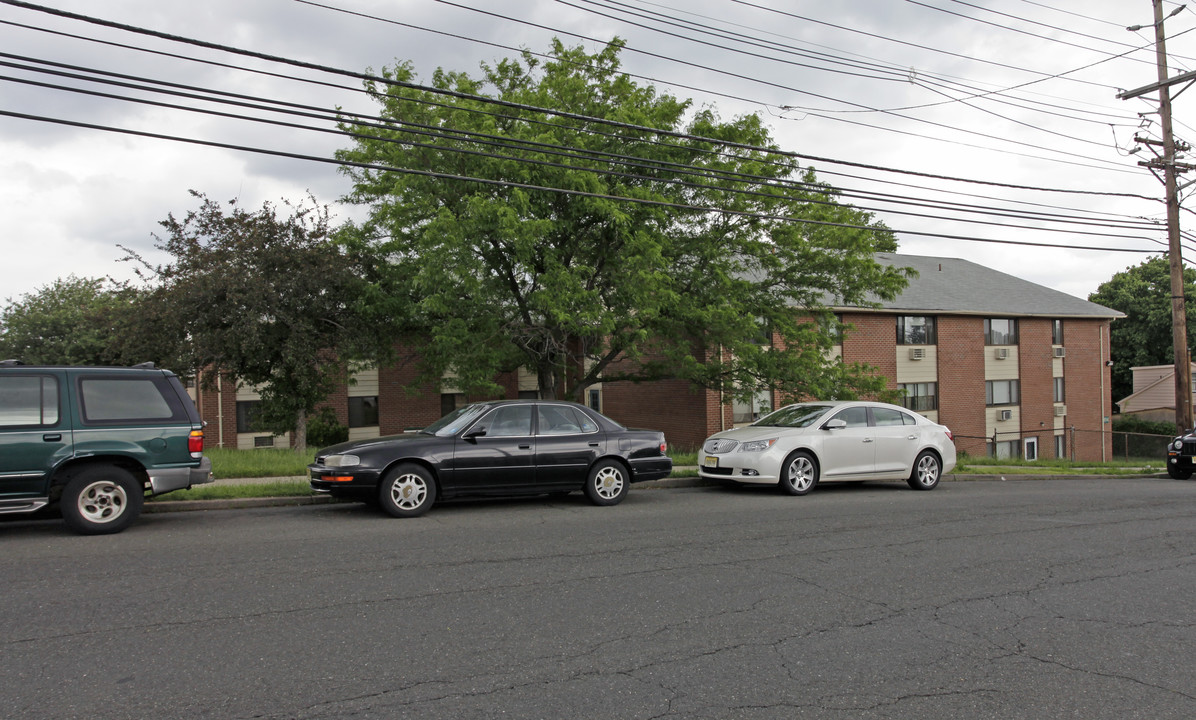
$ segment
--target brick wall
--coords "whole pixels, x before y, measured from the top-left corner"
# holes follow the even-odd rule
[[[843,321],[854,326],[853,330],[848,331],[842,342],[842,360],[847,364],[859,363],[873,366],[878,374],[886,378],[888,389],[895,389],[897,372],[896,361],[896,315],[882,314],[843,313]]]
[[[205,430],[205,447],[214,447],[237,448],[236,416],[236,384],[226,377],[219,380],[210,373],[202,373],[197,390],[197,407],[203,420],[207,423]],[[203,387],[210,381],[211,388]]]
[[[939,422],[949,427],[955,435],[955,444],[958,451],[977,456],[984,456],[986,452],[984,353],[983,318],[964,316],[938,316],[937,325],[938,347],[938,366]]]
[[[1109,320],[1063,320],[1064,344],[1067,354],[1064,360],[1064,380],[1067,397],[1066,425],[1069,429],[1068,439],[1077,460],[1096,461],[1112,458],[1111,426],[1104,423],[1104,418],[1111,415],[1110,385],[1111,381],[1111,368],[1106,364],[1110,357],[1108,343]],[[1069,432],[1073,426],[1077,432]]]
[[[603,414],[629,427],[639,427],[663,431],[667,442],[674,448],[696,448],[711,434],[718,431],[718,418],[719,406],[717,393],[698,388],[683,380],[663,380],[643,383],[624,382],[603,382]],[[729,412],[726,427],[731,427]],[[713,423],[708,422],[708,418],[713,418]]]
[[[1054,457],[1053,356],[1052,351],[1051,320],[1035,318],[1021,318],[1018,323],[1019,345],[1018,351],[1019,365],[1018,370],[1021,390],[1020,413],[1022,438],[1037,437],[1039,457],[1046,458]]]

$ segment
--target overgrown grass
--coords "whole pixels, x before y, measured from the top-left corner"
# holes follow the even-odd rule
[[[1162,460],[1146,459],[1120,459],[1103,462],[1078,462],[1065,459],[1042,459],[1031,461],[1020,459],[1000,459],[985,457],[976,457],[960,454],[954,473],[962,474],[1010,474],[1027,475],[1044,474],[1067,475],[1133,475],[1157,472],[1161,472],[1165,470]]]
[[[198,486],[188,490],[180,490],[148,498],[149,502],[199,500],[218,500],[244,498],[277,497],[303,497],[315,495],[306,479],[301,480],[246,484],[211,484]]]
[[[314,449],[301,453],[290,449],[268,448],[249,450],[240,450],[224,448],[208,448],[205,453],[212,461],[214,478],[219,479],[298,476],[307,474],[307,466],[314,459]]]

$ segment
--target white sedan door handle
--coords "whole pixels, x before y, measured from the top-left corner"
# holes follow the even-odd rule
[[[869,443],[873,442],[873,439],[871,438],[866,438],[862,441],[865,443]]]

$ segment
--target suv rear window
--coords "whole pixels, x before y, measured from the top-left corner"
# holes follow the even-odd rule
[[[127,422],[154,422],[171,421],[186,422],[188,417],[177,396],[164,377],[149,378],[105,377],[84,377],[79,380],[81,417],[85,424],[101,424]]]
[[[59,419],[59,403],[58,382],[56,378],[48,376],[31,376],[5,375],[0,377],[0,427],[41,426],[56,426]]]

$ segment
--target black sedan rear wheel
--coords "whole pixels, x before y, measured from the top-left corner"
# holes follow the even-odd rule
[[[389,514],[395,517],[417,517],[427,512],[434,502],[436,493],[436,483],[431,473],[424,467],[413,464],[403,464],[393,469],[384,477],[379,490],[379,498],[382,508]]]
[[[591,469],[585,487],[585,494],[594,505],[607,506],[615,505],[622,501],[628,492],[630,483],[627,469],[620,462],[608,459],[599,461]]]

